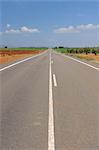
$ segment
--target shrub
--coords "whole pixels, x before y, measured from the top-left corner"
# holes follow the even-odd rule
[[[92,53],[96,55],[97,53],[98,52],[94,49],[92,49]]]
[[[86,55],[89,53],[90,53],[90,48],[84,48],[84,53],[85,51]]]
[[[83,53],[84,52],[83,48],[80,48],[79,51],[79,53]]]

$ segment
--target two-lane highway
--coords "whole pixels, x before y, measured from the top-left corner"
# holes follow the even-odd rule
[[[0,114],[1,118],[0,130],[1,140],[0,150],[99,150],[99,70],[92,67],[69,58],[70,57],[65,57],[51,50],[41,55],[11,66],[1,71],[0,72],[1,84],[0,88],[1,94],[0,98],[1,110]]]

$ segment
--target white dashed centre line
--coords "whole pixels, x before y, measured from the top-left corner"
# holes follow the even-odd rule
[[[54,87],[57,87],[56,75],[54,73],[53,76]]]
[[[53,64],[53,60],[52,59],[51,64]]]
[[[54,134],[54,115],[53,104],[53,100],[52,85],[52,76],[51,61],[51,50],[50,52],[50,56],[49,71],[49,113],[48,128],[48,150],[55,150],[55,140],[54,137],[55,139]]]

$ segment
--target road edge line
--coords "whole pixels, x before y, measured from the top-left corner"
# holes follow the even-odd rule
[[[89,64],[79,60],[69,56],[66,56],[66,55],[55,52],[55,54],[58,54],[66,58],[66,57],[80,63],[94,69],[98,71],[99,71],[99,68],[93,66]]]
[[[31,59],[42,55],[46,53],[46,52],[47,51],[43,52],[40,54],[30,57],[24,59],[14,63],[9,65],[5,67],[0,69],[0,72],[12,67],[23,62],[27,61]]]

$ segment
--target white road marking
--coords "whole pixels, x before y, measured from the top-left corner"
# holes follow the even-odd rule
[[[92,68],[98,71],[99,71],[99,68],[98,67],[94,67],[94,66],[86,63],[77,59],[73,58],[69,56],[63,55],[64,54],[55,53],[60,55],[62,55],[60,56],[66,57],[80,63],[87,66]]]
[[[51,64],[53,64],[53,60],[52,59]]]
[[[12,64],[0,69],[0,72],[7,69],[12,67],[16,65],[29,60],[36,57],[43,55],[45,52],[46,54],[46,51],[42,53],[34,56],[30,57],[27,58],[17,62]]]
[[[51,51],[50,53],[50,57],[49,72],[49,113],[48,128],[48,150],[55,150],[55,146],[54,131],[54,119],[53,104],[53,100],[52,85],[52,76],[51,61]]]
[[[53,73],[53,78],[54,86],[57,87],[56,75],[54,74]]]

